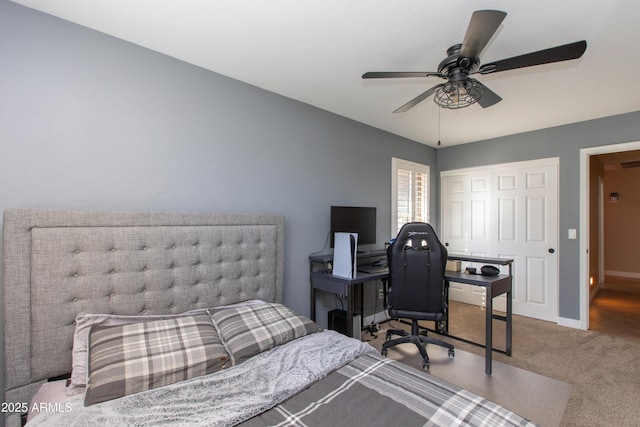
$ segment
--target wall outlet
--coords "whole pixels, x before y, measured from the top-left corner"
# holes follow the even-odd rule
[[[379,289],[378,298],[379,300],[383,300],[384,298],[384,289],[380,288],[382,289]]]

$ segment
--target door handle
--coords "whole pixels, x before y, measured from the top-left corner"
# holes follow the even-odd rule
[[[555,249],[551,248],[550,249],[549,247],[548,252],[552,254],[555,252]]]

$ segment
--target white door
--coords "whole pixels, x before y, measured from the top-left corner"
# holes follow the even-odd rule
[[[488,256],[489,250],[489,226],[488,222],[490,202],[490,177],[488,172],[473,174],[463,174],[443,177],[441,182],[442,192],[442,240],[445,244],[449,254],[484,256]],[[450,300],[479,305],[484,305],[484,288],[452,282],[449,289]],[[462,267],[463,271],[467,266],[475,266],[471,263],[463,263]]]
[[[558,235],[558,159],[544,159],[538,161],[507,164],[456,172],[442,176],[442,236],[450,252],[513,259],[513,313],[555,322],[558,315],[558,255],[557,251]],[[488,174],[488,184],[486,194],[487,210],[480,216],[471,203],[467,203],[468,213],[460,212],[461,217],[470,216],[472,223],[459,221],[452,211],[460,199],[473,200],[473,190],[464,196],[451,191],[461,179],[470,183],[478,179],[486,179]],[[450,296],[453,300],[477,304],[483,304],[483,294],[478,298],[473,286],[452,284]],[[473,241],[474,229],[464,227],[475,223],[483,223],[487,233],[485,251],[467,250],[466,241]],[[504,311],[504,299],[499,298],[494,308]],[[460,239],[452,234],[460,226],[459,235],[468,237]],[[502,267],[503,272],[507,274],[507,267]]]

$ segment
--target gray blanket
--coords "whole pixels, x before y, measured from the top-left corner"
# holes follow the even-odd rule
[[[28,423],[28,427],[45,426],[229,426],[239,424],[243,427],[352,425],[357,426],[474,426],[533,427],[530,422],[505,408],[463,389],[396,361],[382,357],[369,345],[331,331],[311,334],[258,355],[237,366],[209,375],[87,407],[82,405],[82,396],[73,398],[70,410],[57,413],[42,413]]]
[[[83,406],[83,396],[76,396],[69,400],[70,405],[62,406],[62,412],[41,413],[28,423],[28,427],[47,426],[59,426],[63,427],[82,426],[231,426],[246,420],[284,401],[359,355],[376,351],[369,345],[343,336],[333,331],[324,331],[306,336],[258,355],[237,366],[216,373],[87,407]]]
[[[404,427],[423,426],[518,427],[534,427],[530,422],[505,408],[463,389],[411,367],[373,353],[367,353],[358,357],[291,398],[241,424],[242,427],[285,426],[297,427],[320,426],[358,426],[375,427],[400,426]]]

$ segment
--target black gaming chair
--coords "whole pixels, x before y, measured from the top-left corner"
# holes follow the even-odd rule
[[[403,343],[413,343],[418,347],[423,359],[423,367],[429,367],[429,357],[423,344],[434,344],[449,348],[448,356],[454,356],[454,346],[446,342],[420,334],[418,320],[435,321],[438,327],[446,318],[447,309],[444,274],[447,257],[447,251],[430,225],[425,223],[413,222],[404,225],[387,251],[389,274],[388,309],[390,317],[394,319],[404,318],[412,321],[411,333],[401,330],[388,330],[381,352],[385,357],[388,348]],[[391,340],[392,335],[399,335],[399,338]]]

